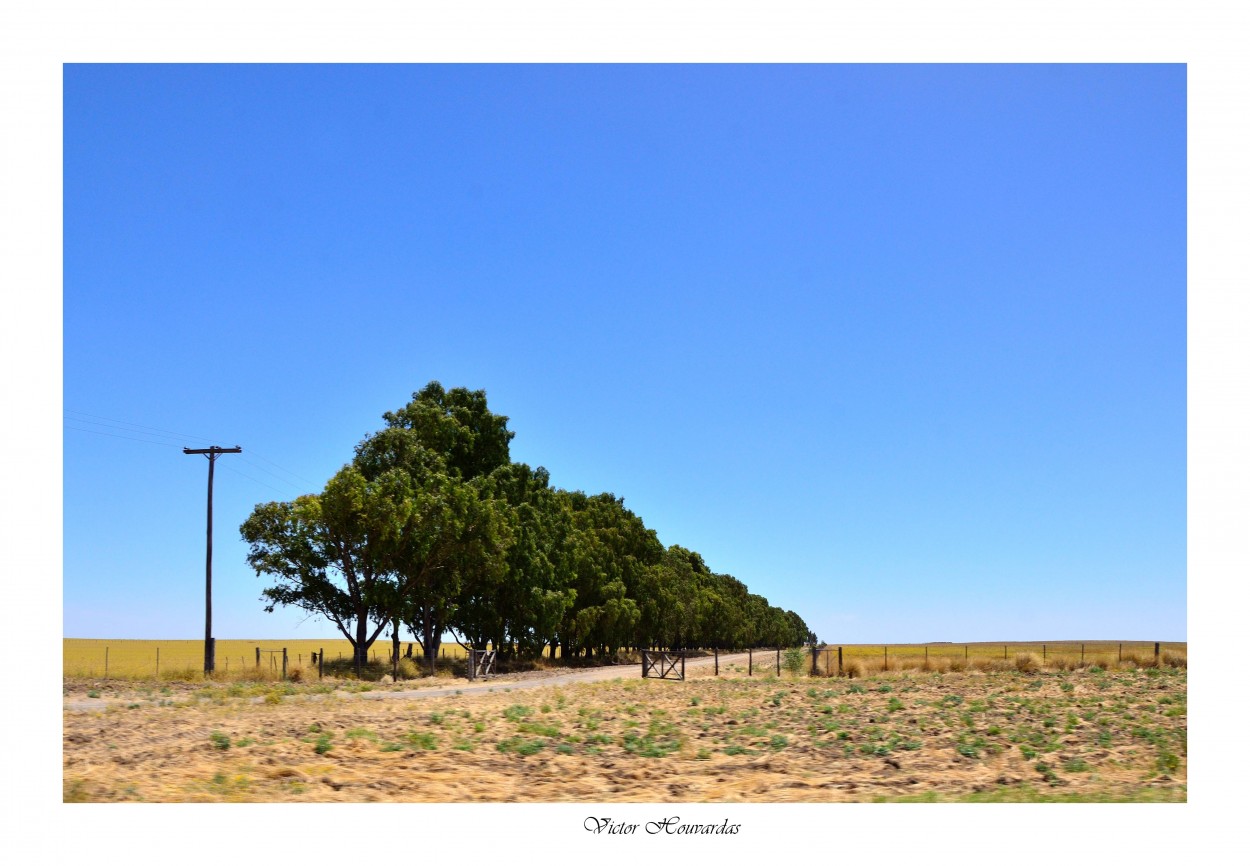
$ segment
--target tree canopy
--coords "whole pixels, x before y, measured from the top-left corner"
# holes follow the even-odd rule
[[[397,653],[400,624],[417,636],[432,667],[442,635],[449,630],[466,644],[534,658],[548,648],[566,658],[608,656],[623,648],[792,646],[816,640],[799,615],[774,606],[730,575],[711,572],[699,553],[676,545],[665,548],[651,529],[614,494],[553,489],[546,469],[510,461],[508,418],[489,411],[484,390],[448,389],[432,381],[401,408],[382,416],[387,425],[358,443],[353,458],[318,492],[287,502],[259,503],[241,528],[253,570],[274,580],[261,594],[267,609],[292,605],[332,622],[353,645],[358,666],[388,624]]]

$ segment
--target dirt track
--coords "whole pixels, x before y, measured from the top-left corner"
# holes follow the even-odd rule
[[[355,696],[365,700],[418,699],[465,694],[480,694],[579,683],[597,682],[641,676],[640,665],[611,665],[577,670],[549,669],[502,675],[474,681],[461,678],[425,680],[431,684],[412,689],[396,686],[364,692],[356,691],[334,691],[333,695],[342,698]],[[80,683],[76,689],[68,690],[62,706],[68,712],[101,712],[118,705],[130,706],[137,696],[123,684],[120,696],[112,699],[87,697],[87,687]],[[720,655],[719,661],[711,657],[687,659],[685,669],[688,677],[711,676],[718,664],[725,669],[748,665],[748,653]],[[762,654],[756,665],[759,674],[776,672],[775,660]],[[321,695],[308,695],[307,699],[319,699]],[[261,703],[263,698],[252,698],[253,703]]]

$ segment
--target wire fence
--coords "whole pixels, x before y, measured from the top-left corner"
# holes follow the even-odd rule
[[[810,650],[810,674],[832,676],[914,668],[937,670],[1014,667],[1025,670],[1035,667],[1072,667],[1129,663],[1136,664],[1187,663],[1187,642],[1128,641],[1061,641],[1057,642],[999,642],[873,645],[826,645]]]
[[[941,670],[995,666],[1028,665],[1033,658],[1042,666],[1081,666],[1129,662],[1140,664],[1185,660],[1188,643],[1141,641],[1060,641],[1056,642],[1008,642],[828,645],[804,650],[803,672],[820,676],[855,675],[877,671],[915,668]],[[173,678],[191,676],[203,671],[204,645],[203,640],[125,640],[64,638],[63,643],[63,677]],[[216,640],[216,671],[227,675],[252,673],[267,677],[284,677],[298,670],[310,675],[318,669],[318,655],[324,653],[323,664],[351,664],[352,644],[340,638],[278,641]],[[747,654],[747,662],[726,665],[724,673],[779,674],[783,671],[785,647],[736,649]],[[391,641],[378,640],[369,650],[370,663],[392,665]],[[457,642],[440,645],[439,660],[466,661],[468,654]],[[420,664],[425,662],[419,643],[401,642],[399,655]],[[720,655],[731,650],[701,650],[696,653],[714,656],[715,673],[721,673]]]
[[[204,671],[204,640],[125,640],[64,638],[63,643],[63,677],[174,677]],[[324,651],[326,664],[334,661],[351,662],[353,650],[349,641],[338,639],[287,640],[228,640],[216,639],[215,664],[218,672],[227,674],[247,670],[273,675],[281,673],[282,651],[286,650],[289,670],[309,670],[316,664],[315,655]],[[379,640],[370,648],[369,661],[376,663],[391,663],[392,642]],[[438,658],[452,661],[467,659],[467,652],[458,643],[443,643]],[[403,642],[400,647],[400,655],[419,661],[424,659],[419,644]]]

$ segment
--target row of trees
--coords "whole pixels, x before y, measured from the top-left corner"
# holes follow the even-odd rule
[[[252,568],[275,581],[262,592],[267,611],[290,605],[329,619],[353,645],[358,667],[374,642],[388,630],[397,655],[402,627],[416,636],[432,669],[443,634],[449,631],[468,647],[492,643],[501,653],[535,657],[545,650],[569,658],[610,655],[623,648],[793,645],[816,640],[798,614],[775,607],[731,576],[712,572],[698,553],[676,546],[665,548],[654,533],[612,493],[593,495],[551,487],[547,470],[510,461],[508,418],[489,412],[484,391],[445,388],[433,381],[400,410],[384,414],[385,427],[356,446],[354,459],[330,479],[321,493],[257,505],[241,529]]]

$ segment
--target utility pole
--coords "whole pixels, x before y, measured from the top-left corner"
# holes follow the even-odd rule
[[[216,458],[222,453],[241,453],[241,447],[225,448],[216,445],[205,449],[195,449],[183,448],[184,454],[203,454],[208,460],[207,528],[206,579],[206,611],[204,669],[206,675],[212,674],[215,668],[215,649],[212,634],[212,511],[214,466]]]

